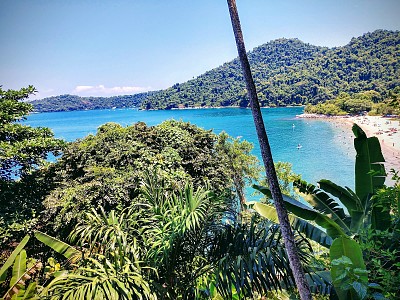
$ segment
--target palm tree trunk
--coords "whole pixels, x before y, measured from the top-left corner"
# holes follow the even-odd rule
[[[246,83],[250,104],[255,125],[261,150],[262,157],[266,171],[267,178],[277,212],[281,230],[290,264],[301,299],[306,300],[312,299],[310,291],[306,280],[304,271],[301,265],[295,244],[294,236],[289,223],[287,211],[284,204],[274,165],[271,151],[261,112],[254,82],[252,76],[247,56],[239,18],[235,0],[227,0],[233,29],[239,56]]]

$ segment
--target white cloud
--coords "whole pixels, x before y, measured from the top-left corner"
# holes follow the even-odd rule
[[[108,87],[103,86],[105,85],[90,86],[86,85],[82,85],[80,86],[76,86],[72,93],[81,96],[111,96],[120,95],[133,94],[148,91],[152,88],[148,87],[126,86]]]

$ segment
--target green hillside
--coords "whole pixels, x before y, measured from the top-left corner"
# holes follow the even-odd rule
[[[363,91],[374,90],[385,96],[386,91],[400,85],[400,32],[380,30],[353,39],[346,46],[333,48],[319,47],[304,43],[297,39],[279,39],[260,46],[249,52],[249,58],[262,106],[273,106],[294,105],[323,102],[334,98],[341,92],[346,92],[351,94]],[[175,85],[165,90],[153,94],[143,101],[142,107],[148,109],[165,109],[183,106],[247,106],[246,91],[238,59],[236,59],[185,83]]]
[[[254,49],[248,54],[258,92],[260,102],[262,106],[276,106],[314,104],[334,99],[343,91],[351,95],[362,92],[372,90],[380,93],[382,100],[386,97],[389,91],[400,85],[400,31],[378,30],[353,39],[348,44],[342,47],[329,48],[310,45],[297,39],[281,39],[275,40]],[[239,61],[235,59],[184,83],[178,83],[169,88],[164,90],[125,96],[119,96],[106,98],[100,97],[84,97],[65,95],[38,100],[31,102],[37,111],[55,111],[131,107],[141,107],[145,109],[167,109],[183,107],[236,106],[244,107],[248,106],[245,86]]]
[[[139,107],[143,100],[154,92],[149,92],[147,93],[143,93],[131,95],[126,95],[110,97],[82,97],[74,95],[63,95],[45,98],[40,100],[35,100],[30,102],[34,107],[35,111],[42,112],[70,111],[79,110],[109,109],[112,108]]]

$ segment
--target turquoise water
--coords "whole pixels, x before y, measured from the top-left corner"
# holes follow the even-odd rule
[[[301,174],[305,180],[314,183],[323,178],[332,180],[338,184],[354,187],[354,159],[355,155],[350,138],[351,132],[345,132],[340,128],[326,121],[318,120],[296,119],[295,115],[303,113],[303,108],[299,107],[291,108],[263,108],[263,115],[273,155],[275,161],[286,161],[291,163],[295,172]],[[218,133],[225,131],[233,137],[239,136],[255,145],[253,153],[260,157],[259,147],[250,109],[230,108],[200,109],[157,111],[141,111],[130,109],[82,111],[32,114],[25,122],[32,126],[41,126],[51,128],[57,137],[70,141],[84,137],[89,134],[95,134],[98,126],[108,122],[114,122],[124,125],[129,125],[142,120],[149,125],[156,125],[167,119],[173,119],[187,121],[206,129],[211,129]],[[297,149],[299,143],[301,148]]]

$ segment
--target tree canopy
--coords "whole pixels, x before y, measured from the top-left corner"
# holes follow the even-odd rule
[[[33,105],[22,101],[37,90],[32,86],[18,90],[11,90],[3,91],[0,87],[0,180],[4,182],[13,178],[28,174],[37,167],[42,165],[50,152],[54,155],[58,154],[64,144],[61,140],[54,139],[53,133],[47,128],[35,128],[19,123],[28,114],[33,110]]]
[[[0,239],[1,249],[8,247],[11,241],[22,237],[26,230],[35,224],[37,220],[34,215],[41,210],[42,190],[50,188],[46,176],[38,178],[36,174],[48,164],[47,159],[48,155],[56,156],[60,154],[65,145],[64,141],[54,138],[52,131],[47,128],[34,128],[21,123],[34,107],[30,104],[23,101],[36,91],[33,85],[19,90],[4,90],[0,88]]]
[[[135,200],[139,192],[139,188],[146,173],[156,170],[165,181],[172,183],[176,187],[183,187],[186,181],[192,182],[194,188],[205,187],[217,194],[224,195],[228,198],[233,198],[232,193],[235,189],[245,189],[244,181],[258,176],[257,159],[249,153],[252,145],[244,141],[234,140],[222,132],[219,136],[211,131],[202,129],[194,125],[180,121],[169,120],[155,126],[148,126],[142,122],[125,127],[115,123],[108,123],[99,127],[96,135],[90,135],[83,139],[72,143],[66,148],[63,155],[49,171],[57,184],[47,197],[45,201],[46,213],[50,219],[54,219],[55,227],[65,227],[76,222],[83,211],[100,205],[107,210],[118,207],[125,207]]]
[[[305,113],[329,115],[344,115],[349,114],[353,115],[369,113],[369,114],[382,115],[400,115],[400,87],[396,87],[395,89],[389,90],[386,97],[384,97],[379,93],[375,91],[367,91],[358,93],[351,95],[343,92],[338,95],[335,99],[326,101],[325,103],[319,103],[315,105],[309,104],[305,107]]]

